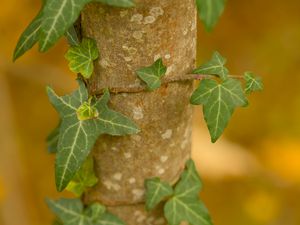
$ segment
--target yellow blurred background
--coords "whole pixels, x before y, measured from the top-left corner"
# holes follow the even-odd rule
[[[209,143],[208,133],[199,110],[195,110],[195,125],[193,137],[193,155],[205,184],[201,195],[211,212],[215,225],[300,225],[300,72],[298,68],[300,64],[300,0],[279,1],[269,0],[254,0],[250,1],[228,0],[225,12],[215,30],[209,34],[204,32],[203,26],[199,23],[198,44],[198,61],[202,62],[210,57],[211,53],[216,49],[228,58],[228,66],[233,74],[240,74],[246,70],[252,70],[264,78],[265,90],[250,97],[251,103],[249,107],[237,111],[220,141],[214,145]],[[0,147],[0,225],[43,225],[51,224],[53,216],[44,203],[45,197],[55,198],[59,196],[55,189],[53,172],[54,158],[46,152],[45,139],[49,131],[57,124],[57,115],[48,102],[45,92],[45,85],[52,84],[61,94],[70,91],[76,86],[74,81],[75,75],[70,73],[63,56],[68,46],[63,40],[46,54],[39,54],[35,48],[15,63],[11,62],[13,50],[19,36],[30,20],[34,17],[40,6],[40,0],[3,0],[0,9]]]

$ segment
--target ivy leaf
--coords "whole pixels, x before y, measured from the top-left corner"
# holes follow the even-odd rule
[[[89,154],[97,138],[102,134],[119,135],[134,134],[140,131],[135,124],[128,118],[117,112],[110,110],[107,105],[110,98],[109,92],[106,90],[102,97],[94,102],[88,97],[88,93],[84,83],[78,79],[79,89],[68,95],[61,97],[57,96],[55,92],[49,87],[47,89],[50,101],[59,113],[62,120],[59,137],[58,145],[58,149],[56,157],[55,171],[57,191],[62,191],[74,176],[79,169],[86,158]]]
[[[93,204],[89,206],[84,210],[84,214],[89,217],[92,223],[93,224],[94,224],[99,220],[101,220],[101,217],[106,214],[106,208],[105,206],[98,203],[93,203]]]
[[[203,22],[205,26],[207,31],[211,31],[213,28],[217,23],[224,10],[225,4],[225,0],[196,0],[197,7],[199,16],[201,21]]]
[[[119,7],[132,7],[135,5],[133,0],[48,0],[43,2],[45,3],[43,8],[26,29],[21,36],[16,47],[13,58],[14,61],[23,54],[27,51],[32,48],[35,43],[39,42],[39,49],[41,52],[45,52],[55,44],[58,40],[61,37],[65,34],[69,39],[71,37],[69,31],[72,26],[80,14],[85,5],[91,2],[97,2]],[[75,40],[71,39],[73,44]]]
[[[87,79],[89,79],[93,72],[94,68],[93,61],[97,59],[99,55],[96,43],[93,39],[83,38],[82,42],[79,45],[71,46],[67,52],[65,56],[65,57],[69,62],[69,67],[72,72],[76,73],[80,73],[81,75]]]
[[[40,51],[43,52],[47,51],[51,47],[55,44],[60,37],[62,37],[73,24],[75,22],[86,3],[91,1],[83,0],[47,0],[45,6],[41,27],[41,33],[39,41],[40,47]]]
[[[68,225],[73,225],[86,224],[90,224],[90,218],[89,218],[83,214],[83,210],[84,211],[82,202],[78,199],[61,199],[56,201],[50,200],[46,200],[48,206],[63,223],[63,224]]]
[[[151,91],[156,89],[160,87],[161,83],[161,79],[165,74],[167,70],[167,67],[163,65],[163,62],[161,58],[157,60],[151,66],[147,67],[141,68],[136,72],[139,78],[143,80]]]
[[[49,0],[46,2],[41,28],[41,34],[39,42],[41,47],[39,48],[41,52],[45,52],[56,43],[58,39],[64,35],[70,27],[71,27],[78,17],[81,11],[87,3],[93,2],[92,0]],[[99,2],[108,4],[114,6],[126,7],[130,7],[134,5],[133,1],[127,0],[96,0],[95,2]]]
[[[146,193],[146,208],[147,210],[151,210],[157,206],[163,199],[172,195],[173,194],[173,190],[171,186],[168,183],[160,181],[160,178],[156,177],[156,178],[149,179],[145,181]]]
[[[125,225],[119,218],[112,214],[106,211],[106,207],[98,203],[94,203],[86,208],[84,209],[82,202],[78,199],[61,199],[56,201],[50,200],[46,200],[49,207],[55,214],[63,223],[65,225],[109,225],[107,224],[116,225]]]
[[[95,107],[97,108],[99,112],[99,116],[95,119],[99,124],[99,128],[103,133],[118,136],[123,136],[129,134],[135,134],[139,132],[139,128],[135,125],[135,123],[125,116],[120,113],[117,112],[109,109],[107,105],[110,99],[110,95],[108,90],[105,90],[105,91],[102,97],[95,103]]]
[[[79,197],[89,188],[94,186],[98,182],[98,178],[95,176],[94,169],[94,162],[92,157],[88,157],[79,170],[71,181],[66,188],[69,191],[73,193],[78,197]]]
[[[245,93],[247,94],[251,94],[252,92],[259,91],[263,90],[263,83],[260,77],[256,76],[251,72],[246,72],[244,75],[244,79],[246,80],[246,84]]]
[[[202,183],[197,171],[194,163],[192,160],[188,160],[186,163],[186,168],[183,172],[180,179],[180,183],[179,181],[175,188],[175,195],[183,195],[193,197],[197,197],[202,187]]]
[[[66,37],[69,44],[69,45],[73,46],[77,46],[81,43],[80,42],[79,40],[74,26],[71,26],[67,31],[65,34],[65,38]]]
[[[51,153],[56,153],[57,151],[59,135],[60,125],[61,127],[61,121],[59,121],[59,123],[55,129],[49,134],[46,140],[48,148],[48,152]]]
[[[100,220],[96,221],[95,224],[96,225],[125,225],[125,223],[116,216],[110,213],[107,212],[101,216]]]
[[[214,52],[212,57],[211,60],[205,63],[201,66],[193,71],[193,73],[198,74],[216,75],[220,77],[223,81],[224,80],[227,78],[229,72],[227,68],[224,66],[226,63],[226,58],[222,57],[222,56],[218,51]]]
[[[83,224],[87,225],[91,225],[95,224],[93,222],[100,219],[101,217],[105,212],[105,207],[97,203],[92,204],[88,208],[84,209],[83,205],[80,199],[60,199],[56,201],[51,200],[47,200],[48,207],[53,211],[58,218],[62,221],[64,225],[79,225]]]
[[[29,50],[38,42],[39,38],[41,24],[42,20],[43,12],[43,7],[38,14],[32,21],[22,34],[19,39],[15,49],[14,51],[13,60],[14,61],[20,57],[27,51]]]
[[[227,125],[233,113],[235,108],[239,106],[245,106],[249,103],[246,98],[240,82],[234,79],[228,78],[224,82],[219,84],[214,80],[210,80],[206,79],[202,81],[199,86],[194,92],[191,98],[191,103],[195,105],[203,104],[203,109],[204,115],[211,137],[212,142],[216,142],[216,140],[220,137]]]
[[[134,7],[135,5],[134,1],[132,0],[95,0],[95,2],[98,2],[113,6],[120,7],[126,7],[124,8],[130,7]]]
[[[204,205],[200,200],[183,196],[178,197],[174,195],[166,204],[164,209],[165,215],[167,220],[170,225],[178,225],[183,221],[187,221],[191,224],[196,225],[212,225],[212,222],[210,217],[208,211]]]
[[[194,225],[212,225],[212,223],[208,211],[198,196],[202,185],[194,164],[192,160],[189,160],[186,164],[186,169],[182,174],[180,180],[177,184],[175,188],[175,195],[169,200],[167,202],[164,208],[165,215],[167,220],[170,225],[179,225],[181,222],[186,221]]]

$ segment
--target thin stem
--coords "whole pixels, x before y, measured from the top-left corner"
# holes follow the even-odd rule
[[[180,82],[184,82],[194,80],[211,79],[216,78],[218,77],[214,75],[200,74],[187,74],[183,76],[169,76],[162,78],[161,83],[163,85],[165,85],[169,83]],[[145,84],[141,84],[141,85],[133,87],[108,87],[110,93],[116,94],[121,93],[137,93],[147,91],[147,87]],[[228,75],[229,78],[239,79],[243,79],[243,76],[239,75]],[[105,88],[103,88],[96,92],[91,94],[95,95],[99,95],[103,94]]]

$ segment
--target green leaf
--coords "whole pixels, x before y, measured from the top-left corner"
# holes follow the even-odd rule
[[[193,71],[193,73],[198,74],[216,75],[220,77],[221,79],[225,80],[227,77],[229,72],[227,68],[224,66],[226,63],[226,59],[223,57],[222,57],[220,53],[216,51],[217,52],[214,52],[212,57],[211,60],[205,63],[201,66]]]
[[[188,160],[186,164],[186,169],[182,174],[180,179],[175,188],[175,195],[169,200],[167,202],[164,208],[165,215],[167,220],[170,225],[179,225],[182,221],[186,221],[194,225],[212,225],[212,223],[208,212],[206,208],[199,198],[199,193],[202,186],[201,181],[194,164],[193,160]]]
[[[134,7],[135,5],[134,1],[132,0],[95,0],[95,2],[98,2],[113,6],[120,7],[126,7],[124,8],[130,7]]]
[[[205,26],[207,31],[211,31],[217,23],[224,10],[225,4],[225,0],[196,0],[197,7],[199,16],[201,21],[203,22]]]
[[[99,116],[99,113],[95,106],[91,104],[91,99],[90,97],[88,101],[83,103],[77,110],[77,118],[82,121],[91,119],[96,118]]]
[[[97,59],[99,55],[96,43],[93,39],[84,38],[80,44],[80,45],[71,46],[67,52],[65,56],[65,57],[69,62],[69,69],[75,73],[81,73],[84,78],[89,79],[91,76],[93,72],[94,68],[93,61]]]
[[[74,26],[71,26],[67,31],[65,34],[65,38],[66,37],[69,44],[69,45],[73,46],[77,46],[81,43],[80,42],[79,40]]]
[[[15,49],[14,51],[13,60],[14,61],[24,54],[25,52],[29,50],[38,42],[43,13],[43,7],[38,14],[32,21],[22,34],[19,39]]]
[[[105,206],[98,203],[94,203],[86,208],[84,209],[82,202],[78,199],[61,199],[56,201],[50,200],[46,200],[49,207],[55,214],[63,223],[65,225],[125,225],[119,218],[112,214],[106,211]]]
[[[110,213],[106,212],[106,213],[102,215],[101,219],[95,222],[95,225],[125,225],[125,223],[117,217],[114,215]]]
[[[197,197],[202,187],[202,183],[197,171],[194,163],[192,160],[188,160],[186,163],[186,168],[183,172],[180,179],[180,182],[178,182],[175,188],[175,195],[180,196],[182,195],[192,197]]]
[[[63,223],[63,224],[68,225],[78,225],[83,222],[87,224],[90,223],[86,221],[90,219],[85,216],[83,216],[83,205],[80,200],[81,199],[62,199],[55,201],[47,199],[46,201],[48,206]]]
[[[62,37],[73,24],[79,16],[80,12],[88,1],[89,0],[47,0],[45,6],[41,27],[41,33],[39,41],[40,47],[40,51],[43,52],[47,51],[51,47],[55,44],[60,37]]]
[[[48,148],[48,152],[51,153],[56,153],[57,151],[59,135],[60,125],[61,127],[61,121],[59,121],[59,123],[55,129],[49,134],[46,140]]]
[[[39,48],[41,52],[45,52],[57,42],[59,38],[63,36],[73,24],[77,19],[81,11],[87,3],[93,2],[92,0],[48,0],[45,7],[44,14],[42,20],[41,30],[41,34],[39,42],[41,47]],[[110,1],[106,0],[96,0],[95,2],[99,2],[109,4],[115,6],[125,7],[129,7],[133,6],[133,2],[128,0],[116,0]]]
[[[65,0],[47,0],[44,6],[37,16],[33,20],[23,33],[20,38],[16,47],[13,58],[14,61],[22,55],[27,51],[33,47],[33,45],[39,41],[40,46],[39,49],[41,52],[45,52],[55,44],[58,40],[61,37],[65,34],[67,37],[69,42],[73,45],[77,42],[75,38],[74,33],[71,33],[72,26],[78,17],[81,11],[85,5],[91,2],[98,2],[107,4],[112,6],[123,7],[132,7],[135,5],[133,0]]]
[[[78,197],[79,197],[89,188],[94,186],[98,182],[98,178],[95,176],[94,169],[94,162],[92,157],[88,157],[79,170],[71,181],[66,188],[69,191],[73,193]]]
[[[180,197],[174,196],[166,203],[164,210],[165,216],[167,220],[170,225],[178,225],[183,221],[187,221],[191,224],[196,225],[212,225],[212,222],[207,209],[201,201],[197,199],[185,197],[183,196]]]
[[[118,135],[134,134],[140,131],[135,124],[128,118],[117,112],[110,110],[107,105],[110,98],[109,92],[106,90],[101,98],[92,103],[88,99],[88,93],[84,83],[79,79],[79,89],[73,92],[72,94],[61,97],[57,96],[55,92],[49,87],[47,88],[49,99],[60,115],[62,122],[60,130],[58,145],[58,149],[56,157],[55,170],[57,191],[62,191],[67,186],[89,154],[97,138],[102,134]],[[96,117],[82,120],[78,114],[78,110],[81,106],[88,104],[92,104],[91,107],[97,109]]]
[[[35,43],[39,41],[39,51],[44,52],[50,48],[65,34],[71,44],[75,44],[76,42],[73,35],[69,30],[77,19],[85,5],[91,2],[97,2],[119,7],[132,7],[135,5],[133,0],[46,0],[43,8],[40,12],[29,25],[21,36],[14,53],[13,59],[15,60],[22,55],[27,51],[32,48]]]
[[[160,181],[160,178],[156,178],[147,179],[145,182],[146,192],[146,208],[147,210],[151,210],[157,206],[161,201],[167,197],[171,196],[173,194],[173,190],[171,186],[168,183]]]
[[[84,209],[83,205],[80,199],[61,199],[56,201],[50,200],[46,200],[48,205],[48,206],[63,223],[65,225],[93,225],[96,220],[100,220],[101,216],[105,213],[105,207],[97,203],[95,203],[91,205],[86,209]]]
[[[251,72],[247,72],[244,74],[244,78],[246,81],[245,93],[247,94],[251,94],[252,92],[259,91],[263,90],[263,83],[261,77],[256,76],[256,75]]]
[[[123,136],[129,134],[135,134],[139,132],[140,131],[138,127],[128,118],[120,113],[117,112],[109,109],[107,105],[109,101],[110,97],[108,90],[106,90],[101,98],[95,103],[95,107],[97,108],[99,112],[99,116],[96,120],[99,124],[99,128],[103,133],[113,135],[119,136]]]
[[[161,79],[165,74],[167,70],[167,67],[163,65],[163,62],[161,58],[154,62],[154,64],[148,67],[141,68],[138,70],[136,72],[139,78],[143,80],[147,85],[149,89],[150,90],[154,90],[160,87],[161,85]]]
[[[92,223],[95,224],[97,221],[102,219],[102,215],[103,217],[106,213],[106,209],[105,206],[98,203],[93,203],[93,204],[89,206],[89,207],[85,209],[84,214],[89,217]]]
[[[194,92],[191,98],[191,103],[197,105],[203,104],[203,109],[204,115],[211,137],[212,142],[216,142],[216,140],[220,137],[227,125],[233,113],[235,108],[239,106],[245,106],[249,103],[246,98],[240,82],[234,79],[227,78],[224,82],[219,84],[214,80],[210,80],[206,79],[202,81],[199,86]]]

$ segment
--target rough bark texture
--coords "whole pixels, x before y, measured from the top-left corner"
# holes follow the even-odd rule
[[[111,107],[133,119],[137,123],[141,130],[140,134],[120,137],[103,136],[99,139],[94,149],[95,169],[100,181],[96,187],[86,194],[85,202],[99,201],[108,206],[110,211],[116,214],[130,225],[139,224],[165,224],[161,208],[147,214],[144,209],[144,179],[157,176],[171,183],[175,183],[178,179],[191,152],[191,123],[192,111],[189,101],[192,89],[192,81],[181,81],[173,83],[166,84],[154,92],[126,93],[112,95]],[[97,93],[104,87],[137,87],[144,84],[137,78],[135,72],[138,68],[150,65],[158,58],[162,57],[165,65],[169,67],[166,76],[176,76],[190,73],[194,66],[196,46],[196,13],[194,0],[138,0],[135,8],[129,9],[120,9],[98,4],[89,4],[82,13],[81,26],[83,36],[94,38],[100,50],[100,58],[95,67],[95,72],[89,84],[90,93]]]

